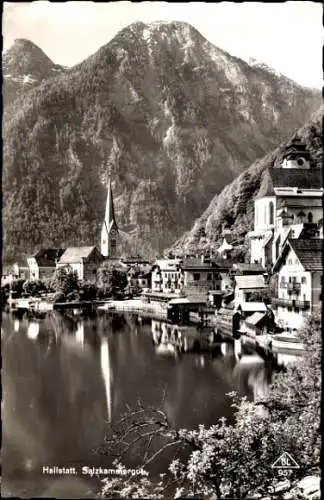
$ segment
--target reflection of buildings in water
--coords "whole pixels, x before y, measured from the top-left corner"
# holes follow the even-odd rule
[[[297,355],[285,353],[280,353],[278,352],[276,356],[276,359],[279,366],[283,366],[286,367],[289,365],[297,363],[300,358],[300,355]]]
[[[152,319],[151,324],[151,329],[153,342],[158,345],[160,342],[162,330],[161,327],[161,322]]]
[[[105,389],[107,409],[107,418],[108,422],[111,422],[112,412],[112,402],[111,387],[112,383],[111,370],[111,366],[109,349],[108,336],[104,337],[101,337],[100,359],[102,376],[103,378]]]
[[[228,344],[224,342],[222,342],[220,348],[221,352],[223,356],[226,356],[228,352]]]
[[[15,332],[19,332],[19,329],[20,323],[18,319],[15,319],[14,322],[14,330]]]
[[[187,345],[188,343],[186,337],[183,336],[182,328],[177,325],[171,324],[161,321],[156,320],[152,320],[151,325],[151,330],[153,342],[156,347],[155,349],[157,354],[171,354],[175,356],[178,356],[182,350],[187,350]]]
[[[36,340],[39,334],[39,328],[40,326],[38,322],[36,322],[30,321],[27,330],[27,337],[33,340]]]
[[[242,344],[240,340],[238,339],[234,339],[234,354],[236,359],[239,360],[241,359],[242,355]]]
[[[257,367],[253,370],[251,372],[248,377],[248,386],[252,389],[253,393],[253,401],[261,400],[268,396],[269,386],[266,374],[265,365]]]
[[[84,343],[84,322],[82,321],[81,320],[78,324],[77,329],[75,333],[75,337],[77,342],[81,344],[83,347]]]
[[[268,365],[256,354],[248,355],[244,354],[236,364],[233,371],[233,377],[240,389],[240,390],[245,391],[246,385],[252,392],[253,401],[259,400],[265,398],[268,393],[268,389],[271,378],[271,372]]]

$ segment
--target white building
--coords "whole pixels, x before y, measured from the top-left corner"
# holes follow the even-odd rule
[[[83,247],[70,247],[65,250],[56,266],[58,268],[63,268],[69,271],[76,271],[79,280],[95,281],[98,268],[104,259],[96,247],[97,246],[85,246]]]
[[[180,293],[181,289],[183,285],[183,280],[180,266],[181,260],[176,258],[172,259],[160,259],[155,262],[152,268],[151,286],[151,290],[155,292],[159,292],[168,293],[173,292]]]
[[[253,298],[253,295],[267,291],[268,287],[265,282],[263,275],[247,275],[245,276],[235,276],[234,301],[234,307],[238,308],[240,304],[251,301],[253,302],[257,299]]]
[[[314,313],[321,313],[322,302],[323,268],[323,239],[288,239],[284,246],[278,259],[274,267],[274,272],[278,272],[278,289],[277,298],[273,299],[272,305],[275,312],[276,321],[284,328],[293,329],[297,329],[301,327],[306,317]]]
[[[281,167],[269,168],[264,174],[259,193],[254,203],[254,230],[248,234],[251,241],[251,263],[257,262],[265,266],[272,266],[276,261],[288,237],[293,238],[299,238],[302,231],[307,224],[318,224],[323,217],[322,201],[323,197],[322,176],[321,168],[311,168],[309,161],[309,154],[301,144],[294,144],[288,148],[283,156]]]

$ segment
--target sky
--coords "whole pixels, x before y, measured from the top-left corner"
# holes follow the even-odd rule
[[[26,38],[38,45],[55,63],[70,66],[79,63],[112,39],[117,32],[133,22],[139,21],[146,22],[170,20],[184,21],[191,24],[212,43],[230,53],[247,61],[251,58],[261,61],[304,86],[321,88],[323,79],[322,68],[322,45],[323,41],[322,8],[320,3],[301,1],[278,3],[245,2],[241,3],[223,2],[204,3],[200,2],[172,3],[154,1],[134,3],[125,1],[98,3],[87,1],[74,1],[58,3],[39,0],[32,2],[5,2],[3,16],[3,39],[4,51],[10,47],[16,38]]]

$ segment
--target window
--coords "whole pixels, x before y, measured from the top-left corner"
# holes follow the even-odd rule
[[[292,259],[290,259],[292,258],[288,259],[288,265],[292,265]]]
[[[309,223],[312,223],[313,221],[313,214],[310,212],[309,211],[307,218]]]
[[[301,284],[306,284],[306,277],[302,277],[301,280]]]
[[[212,280],[212,275],[213,274],[209,273],[207,275],[207,280],[210,281]]]
[[[200,273],[193,273],[193,277],[194,281],[196,281],[200,280]]]
[[[269,205],[269,224],[274,224],[274,205],[272,201],[271,201]]]

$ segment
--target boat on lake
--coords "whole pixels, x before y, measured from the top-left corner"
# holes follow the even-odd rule
[[[289,352],[294,351],[302,353],[305,349],[299,338],[293,333],[288,332],[284,332],[279,334],[275,334],[271,336],[270,345],[274,352]]]

